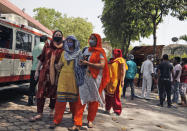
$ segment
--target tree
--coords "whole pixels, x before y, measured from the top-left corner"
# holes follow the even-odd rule
[[[140,38],[138,37],[145,37],[150,35],[150,31],[152,31],[153,35],[154,55],[156,52],[156,40],[157,42],[156,31],[158,26],[163,20],[163,16],[170,14],[173,16],[175,16],[180,19],[178,20],[182,20],[186,19],[187,15],[187,9],[185,0],[103,0],[104,2],[104,8],[101,19],[102,23],[103,23],[105,35],[110,39],[111,43],[116,46],[117,42],[120,46],[120,43],[124,43],[122,45],[122,50],[125,45],[127,49],[131,40],[136,40]]]
[[[71,17],[67,17],[67,15],[66,14],[62,15],[63,14],[53,9],[47,8],[37,8],[33,10],[35,13],[34,18],[40,22],[42,24],[48,28],[52,30],[54,30],[58,29],[62,31],[65,37],[69,36],[67,35],[72,35],[76,36],[76,38],[80,41],[81,45],[81,47],[83,47],[87,46],[88,42],[88,39],[90,35],[93,31],[93,27],[92,23],[88,22],[87,19],[85,19],[78,17],[77,18]]]
[[[187,42],[187,35],[183,35],[182,37],[181,35],[179,39],[183,40]]]
[[[121,47],[124,54],[124,48],[125,50],[125,54],[129,53],[128,52],[128,49],[130,45],[130,42],[134,40],[137,40],[141,37],[139,36],[145,37],[149,36],[152,31],[152,27],[149,21],[144,19],[142,19],[142,17],[138,11],[137,10],[139,5],[133,0],[103,0],[104,2],[104,7],[103,12],[101,18],[102,24],[103,22],[104,32],[106,36],[108,40],[109,39],[113,47]]]
[[[61,18],[62,18],[62,14],[60,12],[56,11],[54,10],[56,9],[51,9],[43,7],[44,8],[37,8],[33,9],[34,14],[35,12],[34,18],[37,20],[46,27],[50,29],[51,30],[52,30],[56,29],[56,25]]]
[[[165,16],[169,14],[169,13],[173,16],[175,16],[180,19],[178,20],[182,20],[186,19],[187,13],[186,8],[186,4],[185,0],[135,0],[137,3],[141,5],[139,9],[141,15],[144,15],[144,18],[149,19],[151,22],[152,20],[153,30],[153,42],[154,50],[153,54],[157,53],[156,52],[156,44],[157,40],[156,31],[158,27],[158,26],[163,20],[163,16]]]
[[[71,17],[70,18],[64,17],[62,20],[61,28],[60,26],[59,29],[63,30],[63,31],[65,35],[65,37],[69,35],[75,35],[81,43],[81,47],[89,46],[88,45],[88,39],[90,35],[93,31],[93,25],[86,20],[82,18],[78,17],[77,18]]]

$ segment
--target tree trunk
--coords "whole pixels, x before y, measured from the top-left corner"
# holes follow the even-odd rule
[[[124,42],[122,44],[122,54],[124,54],[124,50],[126,43],[126,36],[124,34]]]
[[[131,37],[131,35],[129,35],[128,40],[127,47],[126,45],[125,52],[125,59],[128,53],[128,50],[130,45]]]
[[[157,25],[156,24],[156,20],[157,19],[153,20],[153,50],[154,60],[155,62],[156,54],[156,44],[157,40],[156,33]]]

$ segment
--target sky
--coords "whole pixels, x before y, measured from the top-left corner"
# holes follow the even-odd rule
[[[72,17],[80,17],[88,19],[88,21],[92,23],[94,27],[94,31],[95,33],[99,33],[102,37],[106,37],[105,36],[103,32],[102,24],[100,20],[101,19],[97,17],[102,14],[103,6],[104,8],[104,3],[100,0],[8,0],[11,2],[21,9],[25,8],[25,13],[26,13],[31,16],[35,16],[34,15],[33,9],[35,8],[42,7],[53,8],[63,14],[67,14],[67,16]],[[163,22],[158,26],[157,33],[157,44],[160,45],[166,45],[173,44],[175,43],[171,41],[172,37],[179,37],[182,35],[187,34],[187,20],[185,21],[180,21],[177,19],[170,16],[166,16],[168,17],[165,17]],[[149,38],[141,38],[140,41],[132,42],[132,46],[137,46],[143,43],[146,44],[152,45],[153,43],[153,38],[152,34]],[[176,43],[179,44],[187,44],[187,42],[183,41],[184,40],[180,40]]]

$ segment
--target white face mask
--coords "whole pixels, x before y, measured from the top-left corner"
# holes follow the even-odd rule
[[[154,61],[154,58],[152,58],[151,61]]]

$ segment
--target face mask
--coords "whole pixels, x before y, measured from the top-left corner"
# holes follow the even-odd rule
[[[152,58],[151,61],[154,61],[154,58]]]
[[[95,47],[97,45],[96,41],[93,40],[89,40],[90,45],[91,47]]]
[[[67,44],[69,48],[73,47],[74,43],[72,42],[71,42],[67,43]]]
[[[58,43],[62,41],[62,37],[54,37],[53,40]]]

